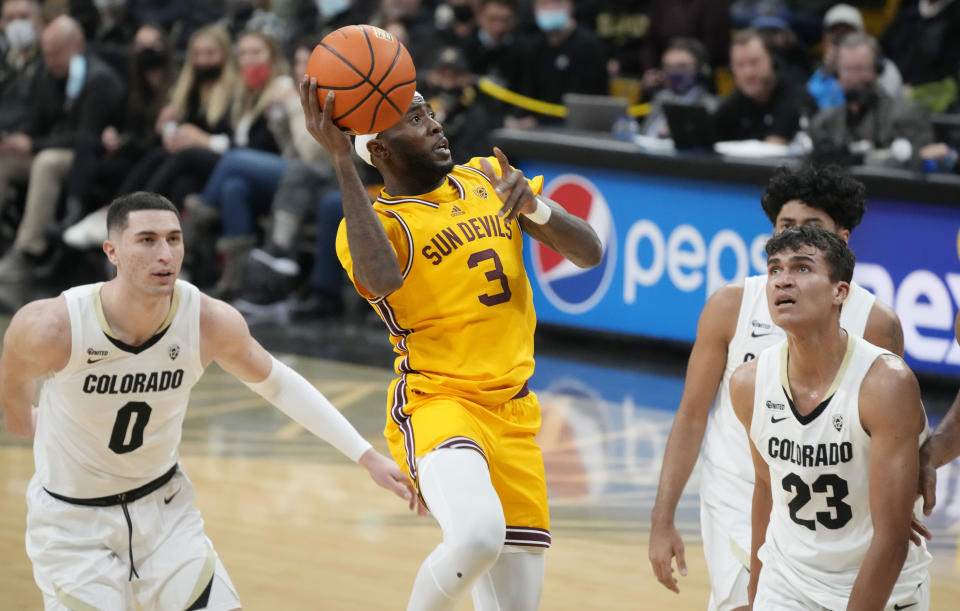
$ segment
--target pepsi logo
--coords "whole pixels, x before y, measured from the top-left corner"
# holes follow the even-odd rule
[[[531,254],[535,277],[542,291],[552,305],[562,312],[570,314],[580,314],[591,310],[603,297],[611,283],[616,262],[616,237],[612,214],[601,192],[592,182],[577,174],[564,174],[553,179],[544,187],[543,195],[562,204],[567,211],[585,220],[593,227],[602,243],[604,254],[601,264],[591,269],[581,269],[542,243],[533,240]]]

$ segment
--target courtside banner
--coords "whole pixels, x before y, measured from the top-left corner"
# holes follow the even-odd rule
[[[772,229],[759,203],[763,187],[671,178],[534,161],[519,165],[527,176],[545,175],[544,195],[563,203],[569,211],[589,221],[603,242],[605,255],[600,267],[582,271],[548,248],[527,237],[525,252],[539,322],[684,342],[695,340],[697,320],[706,300],[719,287],[765,271],[764,245]],[[858,256],[856,279],[897,310],[903,322],[907,362],[918,371],[960,375],[960,347],[951,341],[953,320],[960,302],[960,263],[958,259],[960,208],[881,201],[869,201],[863,224],[855,230],[851,244]]]

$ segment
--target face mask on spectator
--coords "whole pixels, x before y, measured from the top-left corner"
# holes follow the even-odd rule
[[[350,0],[317,0],[317,7],[320,14],[323,18],[328,18],[339,14],[345,11],[349,8]]]
[[[136,55],[137,64],[141,70],[150,70],[164,67],[168,62],[167,54],[163,51],[152,48],[145,48],[138,51]]]
[[[538,27],[543,31],[547,33],[555,32],[560,30],[567,26],[570,18],[566,11],[562,10],[547,10],[543,11],[538,11],[535,16]]]
[[[9,22],[4,31],[5,36],[9,43],[12,49],[17,50],[25,49],[34,46],[37,39],[36,30],[33,21],[26,19],[17,19]]]
[[[684,95],[690,91],[697,83],[697,78],[696,74],[685,72],[673,72],[667,71],[666,76],[667,88],[674,93],[680,95]]]
[[[270,65],[267,63],[248,65],[243,67],[243,78],[246,86],[252,90],[260,90],[266,83],[270,76]]]
[[[194,72],[196,80],[201,83],[217,80],[220,76],[223,69],[223,65],[214,65],[212,66],[194,66]]]
[[[65,93],[68,100],[73,100],[77,98],[82,90],[87,67],[86,58],[82,55],[74,55],[71,59],[65,87]]]
[[[873,106],[877,100],[876,89],[872,86],[865,86],[851,89],[844,92],[847,105],[855,104],[859,107],[861,112]]]

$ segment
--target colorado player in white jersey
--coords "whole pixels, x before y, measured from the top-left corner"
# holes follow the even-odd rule
[[[71,288],[58,297],[31,302],[17,312],[6,332],[0,364],[0,397],[6,427],[17,436],[33,436],[36,472],[29,484],[26,545],[47,610],[239,609],[239,598],[204,531],[191,483],[178,465],[178,448],[190,391],[212,360],[304,426],[365,467],[375,482],[414,504],[415,496],[395,463],[378,453],[310,383],[266,352],[251,336],[243,318],[231,306],[201,294],[195,287],[177,279],[183,256],[180,219],[175,207],[160,195],[140,192],[118,198],[109,207],[104,251],[117,269],[117,277],[106,283]],[[39,403],[33,406],[39,382]]]
[[[929,432],[917,380],[901,358],[842,329],[839,312],[848,294],[855,256],[840,238],[820,228],[802,227],[783,232],[767,243],[768,270],[767,297],[774,322],[786,332],[786,339],[735,370],[729,387],[735,413],[749,434],[756,477],[753,497],[750,595],[754,608],[766,610],[835,609],[907,609],[922,611],[929,607],[929,554],[923,544],[911,546],[920,445]]]
[[[680,574],[686,574],[683,542],[673,522],[678,501],[695,465],[702,442],[704,457],[700,482],[700,523],[711,588],[709,610],[729,611],[746,607],[750,540],[750,496],[754,482],[747,436],[732,411],[728,391],[728,380],[736,368],[785,336],[770,318],[764,290],[766,275],[748,278],[742,285],[729,285],[718,290],[706,303],[698,322],[697,337],[689,359],[684,391],[667,443],[655,506],[652,513],[649,555],[655,575],[662,584],[679,593],[679,588],[672,564],[675,557]],[[864,185],[836,166],[807,167],[796,170],[779,168],[766,186],[761,203],[777,234],[790,227],[812,225],[832,231],[846,241],[864,214]],[[842,324],[847,330],[897,354],[903,354],[902,330],[894,312],[864,289],[852,283],[850,295],[842,310]]]

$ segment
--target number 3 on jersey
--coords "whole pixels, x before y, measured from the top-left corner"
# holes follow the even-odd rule
[[[849,493],[847,481],[832,473],[822,474],[813,482],[812,491],[818,493],[831,493],[826,499],[826,505],[833,511],[816,512],[816,520],[799,518],[798,514],[802,507],[811,500],[811,488],[796,473],[791,473],[782,479],[783,490],[789,491],[795,491],[795,496],[788,504],[791,519],[796,523],[811,530],[816,530],[816,522],[831,530],[839,529],[846,525],[852,518],[852,507],[842,501]]]
[[[507,278],[503,271],[503,267],[500,258],[494,249],[488,248],[471,254],[468,260],[468,267],[472,269],[477,267],[482,262],[492,258],[495,267],[491,270],[488,270],[485,274],[486,279],[490,282],[499,281],[501,285],[501,292],[493,294],[484,293],[478,296],[478,300],[483,304],[489,307],[509,301],[512,295]]]
[[[146,402],[133,401],[127,403],[118,410],[108,447],[115,453],[122,454],[133,451],[143,445],[143,439],[144,431],[151,414],[152,409]],[[131,429],[131,420],[134,422]]]

